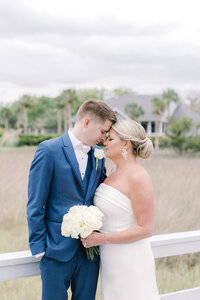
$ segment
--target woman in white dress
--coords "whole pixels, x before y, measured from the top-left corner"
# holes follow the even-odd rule
[[[101,269],[101,300],[156,300],[160,299],[156,283],[154,259],[148,239],[153,233],[154,225],[154,196],[152,183],[149,176],[145,170],[137,161],[137,157],[145,158],[149,157],[153,149],[152,143],[146,135],[143,127],[138,123],[132,120],[120,121],[113,126],[105,143],[106,148],[105,155],[115,163],[116,168],[97,189],[94,198],[94,203],[104,214],[102,232],[94,232],[87,239],[82,239],[83,245],[87,248],[94,246],[100,245]]]

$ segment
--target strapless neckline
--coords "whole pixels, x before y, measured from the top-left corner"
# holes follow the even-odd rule
[[[117,192],[122,196],[130,201],[131,201],[131,199],[123,193],[117,189],[112,186],[109,185],[104,183],[99,184],[102,185],[107,186],[107,187],[112,189],[113,190]]]

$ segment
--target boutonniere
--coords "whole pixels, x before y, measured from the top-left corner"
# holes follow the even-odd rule
[[[105,158],[105,154],[103,150],[101,149],[95,148],[94,152],[94,156],[96,159],[96,171],[98,167],[98,160],[101,159]]]

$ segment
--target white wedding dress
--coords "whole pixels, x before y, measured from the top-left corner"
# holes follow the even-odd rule
[[[154,259],[148,239],[144,239],[139,241],[125,244],[110,244],[100,246],[101,270],[101,300],[156,300],[160,299],[156,283],[155,272]],[[104,233],[126,230],[125,229],[137,224],[136,218],[133,211],[130,199],[126,196],[116,189],[103,183],[97,188],[94,199],[94,205],[98,207],[104,214],[103,221],[103,226],[100,231]]]

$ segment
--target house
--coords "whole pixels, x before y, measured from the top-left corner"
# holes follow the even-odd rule
[[[192,119],[193,123],[196,124],[200,123],[200,114],[195,111],[192,109],[187,105],[181,102],[177,105],[177,106],[173,113],[173,118],[179,120],[177,119],[186,118]]]
[[[190,134],[193,133],[195,134],[196,132],[200,133],[200,128],[197,129],[196,126],[198,124],[200,124],[200,114],[195,111],[192,108],[187,105],[181,102],[177,105],[177,106],[174,112],[172,117],[176,120],[181,120],[179,119],[186,118],[191,119],[194,126],[192,128],[190,132]]]
[[[140,116],[138,121],[142,124],[148,134],[151,135],[155,133],[155,115],[153,114],[152,99],[156,95],[145,95],[129,94],[111,98],[106,100],[106,103],[113,108],[114,111],[120,112],[124,114],[128,117],[125,111],[125,108],[128,104],[135,103],[139,105],[143,108],[144,112],[144,114]],[[162,134],[166,123],[167,123],[167,118],[165,113],[162,113],[159,117],[159,134]]]
[[[148,135],[155,135],[155,115],[153,112],[152,99],[155,97],[162,97],[159,95],[146,95],[128,94],[124,95],[107,99],[104,101],[110,106],[111,106],[116,113],[118,119],[129,119],[128,115],[126,114],[125,109],[126,105],[133,103],[135,103],[142,107],[145,113],[139,117],[138,121],[142,124],[146,131]],[[160,114],[158,118],[159,122],[159,135],[162,135],[167,128],[168,122],[168,117],[173,117],[176,119],[185,117],[186,118],[190,118],[196,121],[194,123],[200,123],[200,115],[192,110],[185,104],[181,102],[177,104],[173,102],[171,102],[168,109],[166,109]]]

